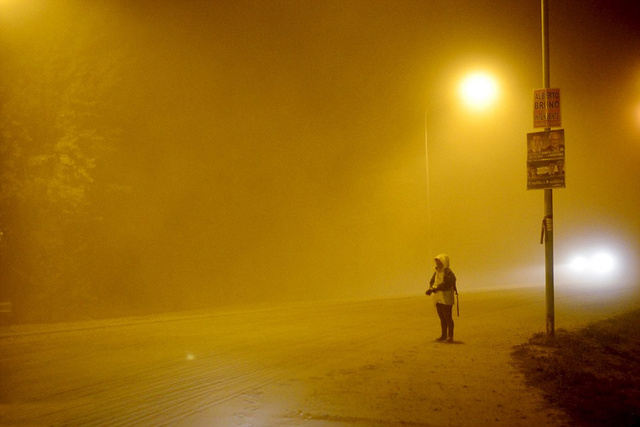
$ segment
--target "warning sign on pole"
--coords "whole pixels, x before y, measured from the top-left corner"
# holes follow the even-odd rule
[[[534,90],[534,107],[533,111],[534,123],[534,128],[542,128],[561,127],[560,88],[553,88],[551,89],[538,89]]]

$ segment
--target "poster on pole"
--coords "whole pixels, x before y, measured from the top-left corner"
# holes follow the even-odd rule
[[[534,128],[542,128],[561,127],[561,113],[560,92],[560,88],[551,88],[547,89],[538,89],[534,90],[534,107],[533,111],[534,119]]]
[[[529,133],[527,135],[527,190],[540,189],[565,188],[565,148],[564,129],[560,129]]]

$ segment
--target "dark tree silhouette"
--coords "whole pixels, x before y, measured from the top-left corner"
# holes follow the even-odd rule
[[[45,15],[46,24],[36,23],[13,34],[5,34],[3,42],[0,93],[0,274],[1,282],[0,299],[12,301],[16,321],[53,321],[87,315],[96,296],[96,284],[87,274],[85,265],[93,243],[91,230],[96,229],[99,216],[96,211],[95,192],[105,183],[96,183],[94,175],[101,158],[112,149],[118,133],[114,121],[113,103],[107,101],[117,83],[122,51],[103,39],[105,33],[99,31],[100,19],[76,12],[71,26],[63,17],[56,19]]]

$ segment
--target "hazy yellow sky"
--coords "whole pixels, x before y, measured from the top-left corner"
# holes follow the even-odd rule
[[[229,302],[391,295],[423,292],[436,253],[448,252],[461,290],[504,284],[543,284],[543,247],[539,244],[544,192],[526,190],[526,134],[533,129],[533,90],[542,87],[540,2],[535,0],[333,1],[163,1],[96,1],[8,2],[3,5],[2,70],[25,67],[38,74],[41,55],[81,55],[83,62],[114,68],[115,82],[101,101],[104,117],[119,133],[118,150],[97,162],[97,179],[131,188],[125,195],[104,194],[106,239],[103,250],[130,262],[101,265],[107,275],[118,269],[134,287],[172,289],[170,296],[196,301]],[[624,281],[638,283],[640,184],[638,169],[640,162],[640,14],[635,1],[550,1],[551,87],[561,87],[563,122],[566,138],[566,188],[554,191],[556,258],[559,267],[577,250],[606,245],[623,256]],[[454,91],[462,76],[479,68],[496,76],[502,93],[496,105],[480,114],[464,109]],[[429,189],[426,174],[425,118],[428,129]]]

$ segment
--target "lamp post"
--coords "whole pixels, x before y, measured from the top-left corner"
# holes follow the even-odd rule
[[[432,232],[431,217],[430,182],[429,160],[428,139],[428,118],[429,108],[426,108],[424,116],[424,130],[425,138],[426,172],[427,198],[427,216],[428,250],[428,257],[434,256],[432,249]]]
[[[459,87],[459,94],[464,104],[469,108],[476,111],[483,111],[495,102],[499,94],[498,85],[495,79],[489,74],[482,72],[475,72],[466,76],[462,81]],[[433,254],[433,241],[431,211],[430,177],[429,158],[428,124],[429,114],[432,105],[431,103],[425,111],[424,118],[425,150],[426,160],[427,206],[427,215],[428,249],[431,257]]]

